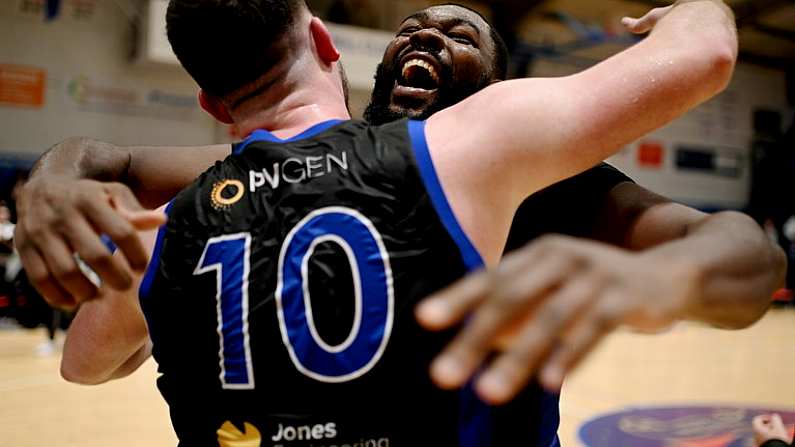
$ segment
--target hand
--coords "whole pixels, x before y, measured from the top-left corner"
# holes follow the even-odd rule
[[[162,212],[144,210],[130,190],[121,184],[52,176],[32,178],[21,190],[18,199],[18,222],[15,233],[15,243],[30,281],[51,305],[70,309],[97,296],[97,287],[81,270],[74,256],[74,252],[94,270],[104,284],[118,290],[129,288],[132,283],[132,270],[143,271],[149,259],[136,231],[156,228],[166,221]],[[125,257],[115,257],[100,239],[101,234],[108,235]]]
[[[759,446],[770,440],[780,440],[789,443],[790,441],[788,431],[784,425],[782,418],[779,414],[774,414],[770,415],[760,415],[755,417],[752,423],[755,435],[755,441],[757,446]]]
[[[721,7],[727,15],[733,20],[733,14],[728,6],[721,0],[680,0],[675,3],[666,7],[654,8],[641,18],[637,19],[629,17],[622,18],[621,23],[631,32],[637,34],[643,34],[652,30],[660,20],[672,11],[677,6],[687,3],[702,2],[707,1],[716,4]]]
[[[536,371],[541,371],[540,381],[547,389],[558,390],[566,373],[573,369],[609,331],[624,324],[646,331],[659,331],[679,320],[698,290],[699,277],[689,266],[657,258],[649,254],[633,253],[600,243],[561,236],[547,236],[507,257],[497,269],[474,274],[420,303],[416,313],[420,324],[429,330],[443,330],[467,320],[458,335],[431,366],[431,377],[442,388],[458,388],[483,368],[474,386],[481,398],[494,404],[505,403],[518,393]],[[487,360],[495,350],[497,354],[491,363]]]
[[[622,18],[621,23],[631,32],[635,34],[643,34],[652,30],[659,20],[660,20],[672,10],[675,5],[671,5],[666,7],[654,8],[642,17],[637,19],[629,17]]]

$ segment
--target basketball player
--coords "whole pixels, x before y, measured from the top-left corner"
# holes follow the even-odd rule
[[[217,203],[213,203],[219,208],[224,208],[225,206],[234,205],[236,199],[239,193],[239,188],[236,188],[234,184],[226,184],[222,182],[216,185],[216,190],[212,191],[210,195]],[[263,170],[262,177],[258,177],[259,174],[254,175],[254,177],[250,176],[249,180],[254,179],[252,184],[258,184],[262,182],[263,186],[265,181],[272,185],[274,180],[277,177],[272,173],[268,177]],[[344,159],[329,157],[326,161],[326,165],[330,171],[333,163],[340,167],[345,166]],[[318,165],[316,160],[314,167],[310,166],[310,161],[307,159],[305,175],[311,175],[310,172],[313,168],[316,174],[321,172],[317,170],[323,167]],[[285,173],[282,169],[281,176],[286,182],[290,183],[290,179],[295,180],[295,177],[291,177],[285,176]],[[265,135],[264,138],[271,139],[270,136]],[[311,131],[309,134],[304,133],[304,136],[311,135]],[[218,243],[225,243],[223,240]],[[231,192],[227,190],[231,188]],[[229,196],[224,194],[232,194]],[[297,363],[295,367],[299,367]],[[296,175],[296,172],[291,173]],[[229,204],[230,201],[234,203]],[[297,162],[293,162],[294,165]],[[202,269],[197,269],[197,271]]]

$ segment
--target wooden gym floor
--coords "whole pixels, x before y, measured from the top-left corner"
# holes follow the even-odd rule
[[[682,324],[665,334],[650,337],[621,331],[611,335],[576,373],[567,380],[561,404],[561,439],[564,446],[581,446],[576,433],[582,423],[598,415],[632,406],[647,405],[734,404],[795,409],[795,310],[774,310],[752,328],[739,332],[718,331],[691,324]],[[96,387],[82,387],[64,382],[58,373],[59,355],[37,356],[36,347],[46,338],[43,331],[1,330],[0,335],[0,447],[135,447],[176,446],[175,437],[171,431],[166,407],[155,387],[155,366],[150,360],[135,374],[127,379]]]

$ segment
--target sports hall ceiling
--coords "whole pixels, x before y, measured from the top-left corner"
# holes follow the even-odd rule
[[[461,0],[456,2],[476,8],[491,18],[504,36],[509,36],[509,46],[513,47],[515,57],[534,57],[539,54],[580,58],[584,60],[598,60],[613,54],[629,42],[618,25],[619,18],[625,15],[640,15],[652,7],[669,5],[671,1],[653,0]],[[746,62],[782,69],[795,69],[795,0],[726,0],[737,16],[740,39],[741,58]],[[444,0],[308,0],[320,14],[331,12],[329,19],[338,21],[348,19],[352,24],[393,30],[406,14],[431,4],[445,3]]]

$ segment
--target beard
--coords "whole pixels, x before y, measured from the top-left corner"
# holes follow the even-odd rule
[[[371,124],[380,125],[395,121],[406,117],[421,120],[425,120],[435,113],[456,104],[489,85],[491,76],[486,72],[475,83],[457,83],[454,79],[450,67],[443,65],[440,82],[436,96],[430,103],[424,104],[418,108],[407,109],[403,108],[391,108],[392,91],[398,78],[400,69],[393,64],[380,63],[377,68],[375,76],[375,83],[370,102],[365,110],[363,118]]]

